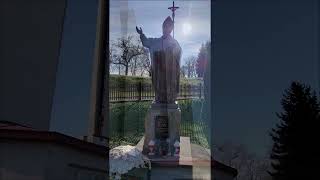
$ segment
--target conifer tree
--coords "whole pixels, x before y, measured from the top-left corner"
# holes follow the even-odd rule
[[[282,180],[305,179],[313,179],[312,175],[316,175],[318,164],[315,166],[313,162],[318,163],[319,155],[318,147],[319,145],[319,140],[316,135],[319,127],[316,124],[319,119],[319,105],[315,93],[311,91],[310,87],[297,82],[293,82],[290,88],[286,90],[281,103],[283,111],[277,115],[280,121],[272,131],[270,134],[273,141],[273,146],[270,158],[272,161],[271,165],[273,170],[270,173],[274,180]]]

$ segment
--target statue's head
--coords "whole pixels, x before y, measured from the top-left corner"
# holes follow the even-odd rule
[[[172,31],[174,26],[173,21],[170,16],[168,16],[163,23],[162,27],[163,31],[163,35],[166,36],[170,35],[170,34]]]

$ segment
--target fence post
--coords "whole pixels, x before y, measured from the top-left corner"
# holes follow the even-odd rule
[[[139,82],[138,85],[138,100],[141,101],[142,99],[142,82]]]
[[[184,99],[186,99],[187,95],[187,84],[185,84],[184,87]]]
[[[202,85],[200,81],[199,86],[199,97],[201,100],[202,94]]]

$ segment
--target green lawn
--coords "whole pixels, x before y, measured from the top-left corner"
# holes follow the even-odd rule
[[[133,145],[137,144],[142,137],[144,132],[144,119],[149,108],[151,102],[127,102],[125,103],[114,103],[110,104],[110,117],[109,126],[110,147],[112,148],[119,145]],[[178,102],[182,113],[181,121],[180,135],[185,136],[189,136],[192,142],[208,148],[208,144],[206,136],[207,124],[201,119],[204,119],[200,116],[201,112],[201,108],[204,101],[198,100],[184,100]]]

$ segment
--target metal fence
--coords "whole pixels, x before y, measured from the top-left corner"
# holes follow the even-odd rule
[[[109,102],[119,102],[140,101],[149,101],[153,100],[155,96],[153,88],[151,84],[144,83],[138,82],[140,83],[132,84],[124,84],[120,85],[120,84],[110,86],[109,89]],[[196,85],[185,84],[180,86],[180,88],[178,96],[178,100],[186,99],[203,98],[203,93],[204,91],[203,84],[200,83]]]

